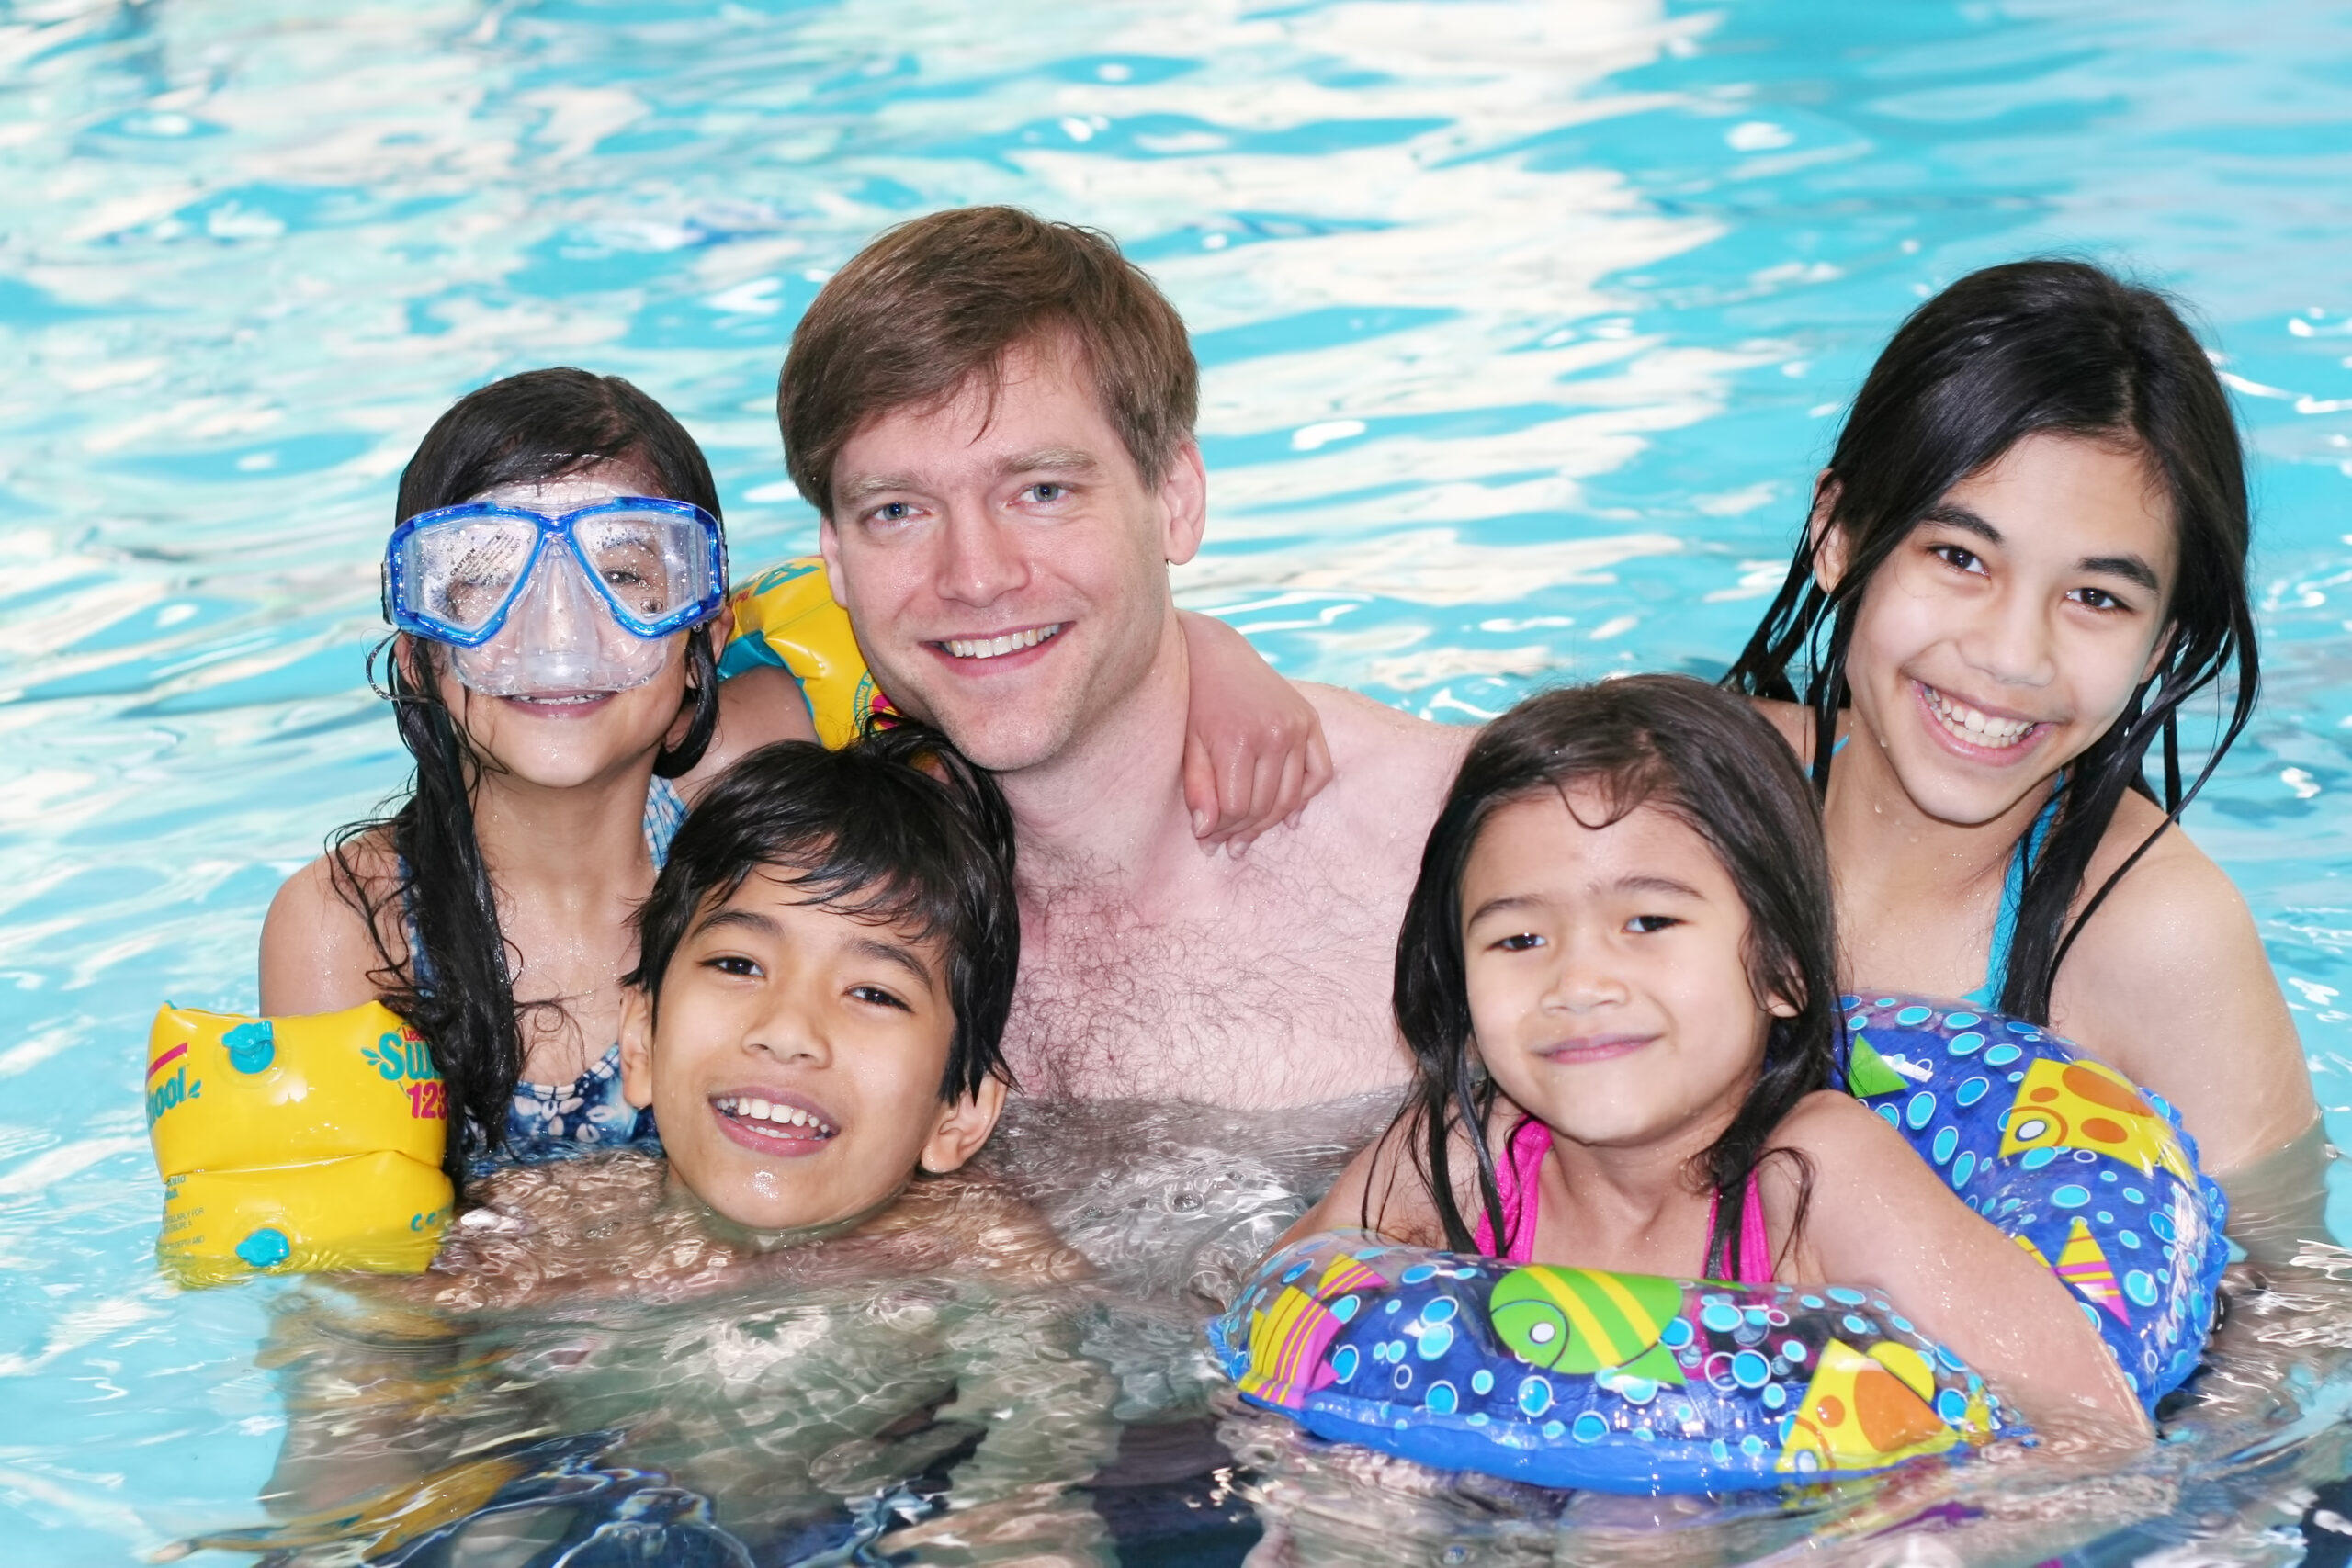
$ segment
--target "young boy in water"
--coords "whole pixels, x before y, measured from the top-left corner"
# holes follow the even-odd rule
[[[824,1250],[853,1270],[882,1260],[918,1267],[1063,1274],[1075,1261],[1014,1199],[970,1180],[949,1180],[987,1141],[1004,1102],[1008,1075],[999,1048],[1018,967],[1011,821],[993,781],[926,730],[905,726],[836,752],[789,741],[754,751],[709,789],[681,829],[639,919],[639,958],[624,1001],[619,1041],[626,1098],[655,1112],[667,1160],[618,1160],[555,1176],[526,1167],[494,1176],[435,1265],[442,1305],[493,1305],[623,1277],[632,1293],[693,1293],[796,1244],[856,1241]]]
[[[1014,986],[1019,940],[1010,818],[993,783],[928,731],[908,725],[837,751],[789,741],[753,751],[710,787],[680,830],[639,920],[640,948],[619,1032],[627,1096],[657,1114],[667,1158],[628,1150],[495,1172],[418,1286],[432,1313],[400,1312],[371,1287],[356,1325],[322,1301],[287,1314],[275,1348],[292,1417],[269,1502],[297,1522],[250,1538],[282,1547],[404,1540],[429,1526],[460,1557],[514,1524],[493,1490],[539,1483],[464,1457],[498,1452],[507,1433],[603,1433],[605,1466],[663,1474],[706,1526],[765,1551],[826,1525],[859,1496],[898,1498],[871,1526],[890,1551],[955,1545],[960,1560],[1090,1560],[1102,1529],[1082,1486],[1115,1446],[1113,1378],[1080,1348],[1064,1287],[1084,1265],[1010,1191],[956,1174],[989,1137],[1008,1088],[999,1043]]]

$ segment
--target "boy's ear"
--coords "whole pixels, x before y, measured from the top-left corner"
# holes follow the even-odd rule
[[[990,1134],[1001,1112],[1007,1090],[1004,1081],[991,1075],[984,1078],[977,1093],[942,1108],[933,1132],[919,1156],[919,1167],[930,1175],[944,1175],[960,1168],[979,1150]]]
[[[627,1103],[640,1110],[651,1106],[654,1099],[654,1073],[652,1058],[652,1005],[650,994],[640,987],[623,987],[619,1034],[619,1046],[623,1097]]]
[[[1808,533],[1813,550],[1813,575],[1824,592],[1833,592],[1844,575],[1848,562],[1848,541],[1844,531],[1832,521],[1841,488],[1833,472],[1825,468],[1816,479],[1813,506],[1808,522]]]

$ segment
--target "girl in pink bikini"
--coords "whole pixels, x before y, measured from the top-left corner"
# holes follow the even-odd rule
[[[2094,1328],[2054,1275],[1962,1203],[1890,1126],[1829,1084],[1840,1030],[1831,885],[1818,814],[1801,771],[1765,719],[1729,694],[1680,676],[1642,676],[1539,695],[1488,726],[1469,751],[1430,839],[1400,936],[1393,998],[1418,1074],[1403,1110],[1292,1234],[1357,1225],[1398,1243],[1628,1272],[1750,1282],[1834,1283],[1881,1290],[2018,1404],[2038,1427],[2075,1427],[2103,1445],[2145,1442],[2149,1426]]]

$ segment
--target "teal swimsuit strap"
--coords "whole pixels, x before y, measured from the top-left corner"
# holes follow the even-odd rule
[[[2033,861],[2038,858],[2059,807],[2063,778],[2033,821],[2010,859],[2007,871],[1988,956],[1988,968],[1985,981],[1977,990],[1966,994],[1962,999],[1981,1007],[1991,1007],[2004,983],[2008,967],[2027,875]]]

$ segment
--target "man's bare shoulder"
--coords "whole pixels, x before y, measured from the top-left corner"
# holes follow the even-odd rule
[[[1439,724],[1407,713],[1353,690],[1319,682],[1297,682],[1297,688],[1316,707],[1326,727],[1337,761],[1341,746],[1401,751],[1413,756],[1442,761],[1449,767],[1456,763],[1477,730],[1472,727]]]
[[[1398,710],[1353,691],[1318,683],[1299,682],[1299,689],[1314,704],[1323,722],[1335,769],[1331,795],[1348,804],[1351,817],[1384,808],[1410,815],[1418,831],[1427,831],[1477,729],[1471,727],[1437,724]]]

